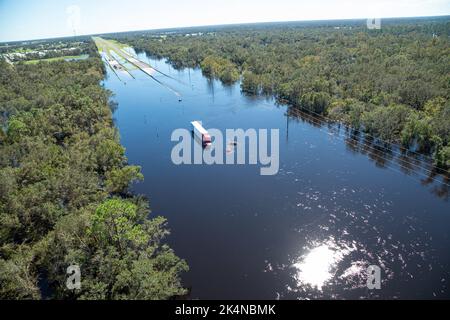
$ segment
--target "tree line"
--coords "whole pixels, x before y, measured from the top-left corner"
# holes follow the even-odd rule
[[[18,63],[13,66],[0,59],[0,299],[166,299],[187,293],[180,282],[180,274],[188,269],[186,262],[177,257],[171,248],[164,244],[164,239],[169,233],[166,220],[162,217],[147,218],[150,213],[148,200],[129,192],[131,182],[144,179],[139,167],[128,165],[124,149],[119,140],[119,135],[113,124],[110,100],[112,94],[100,85],[106,73],[102,62],[95,50],[94,44],[90,43],[91,56],[88,60],[68,62],[64,61],[44,62],[33,65]],[[81,289],[69,290],[66,286],[67,268],[71,265],[79,265],[81,273]]]
[[[166,58],[175,68],[191,68],[200,67],[206,75],[230,84],[240,80],[242,91],[251,95],[267,95],[276,97],[279,101],[346,123],[358,131],[369,133],[387,143],[400,143],[407,149],[433,156],[437,166],[446,169],[450,167],[450,47],[449,43],[450,27],[449,17],[410,20],[388,20],[380,30],[368,30],[363,21],[347,21],[341,22],[234,26],[212,29],[199,36],[190,36],[183,31],[167,33],[145,33],[114,35],[137,49],[158,58]]]

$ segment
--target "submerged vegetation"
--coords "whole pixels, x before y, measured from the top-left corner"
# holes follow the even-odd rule
[[[183,32],[162,34],[149,33],[114,35],[136,48],[159,58],[166,57],[176,68],[201,67],[205,75],[219,79],[226,83],[232,83],[242,78],[242,90],[248,94],[262,94],[274,96],[279,100],[352,126],[356,130],[361,130],[388,142],[402,143],[405,148],[433,155],[437,166],[444,168],[450,167],[450,22],[448,17],[410,20],[384,20],[381,30],[368,30],[364,21],[353,21],[255,25],[222,27],[192,36]]]
[[[13,66],[0,59],[0,299],[34,299],[45,298],[68,299],[166,299],[185,293],[179,278],[180,273],[187,270],[187,265],[162,241],[168,233],[165,219],[161,217],[149,218],[148,201],[129,192],[129,183],[143,178],[139,167],[128,165],[116,130],[113,125],[111,108],[109,104],[111,94],[99,84],[105,75],[103,64],[91,42],[91,57],[87,60],[42,62],[35,64],[18,63]],[[68,290],[66,286],[66,271],[69,265],[79,265],[81,273],[81,289]]]
[[[111,93],[99,84],[105,76],[105,68],[91,39],[75,42],[55,40],[50,44],[40,41],[27,47],[20,45],[0,50],[5,59],[0,59],[0,299],[167,299],[186,294],[179,276],[189,268],[163,241],[169,233],[164,217],[150,217],[148,200],[131,192],[129,185],[144,178],[139,167],[129,165],[112,119]],[[444,18],[417,21],[393,20],[383,25],[382,30],[369,30],[360,22],[351,21],[324,23],[252,25],[223,27],[167,33],[150,32],[128,33],[110,36],[121,41],[113,43],[122,49],[125,43],[159,58],[166,57],[175,68],[199,67],[206,76],[231,84],[241,80],[241,90],[249,95],[266,95],[334,121],[339,121],[387,142],[401,143],[407,149],[432,155],[437,166],[446,169],[450,168],[450,21]],[[67,267],[79,265],[81,273],[81,288],[67,289]],[[65,61],[68,55],[87,55],[85,60]]]

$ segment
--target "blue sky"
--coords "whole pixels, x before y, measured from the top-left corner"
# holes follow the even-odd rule
[[[0,0],[0,42],[6,41],[35,39],[87,34],[175,27],[254,22],[359,18],[450,15],[450,0],[284,0],[129,0]]]

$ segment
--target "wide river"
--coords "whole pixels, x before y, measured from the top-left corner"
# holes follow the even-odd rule
[[[166,240],[177,254],[188,262],[191,270],[183,275],[184,285],[190,289],[189,299],[210,299],[415,298],[450,298],[450,228],[449,181],[444,182],[439,176],[429,177],[429,168],[409,157],[400,157],[398,150],[388,153],[382,148],[375,148],[360,137],[349,135],[344,129],[322,123],[316,118],[289,111],[288,107],[275,104],[271,99],[248,97],[241,93],[239,84],[228,86],[206,79],[199,70],[175,70],[163,60],[157,61],[139,53],[140,58],[176,80],[158,73],[154,77],[181,93],[182,102],[169,90],[139,70],[132,71],[134,78],[120,73],[121,81],[110,69],[103,85],[115,94],[113,100],[118,103],[114,116],[130,164],[141,166],[146,181],[133,185],[134,191],[149,198],[153,216],[162,215],[168,219],[171,234]],[[179,128],[189,129],[192,120],[202,120],[205,128],[230,129],[280,129],[280,170],[276,176],[260,176],[260,165],[173,165],[171,152],[176,143],[171,141],[172,131]],[[381,288],[370,290],[367,286],[368,266],[378,266],[381,270]]]

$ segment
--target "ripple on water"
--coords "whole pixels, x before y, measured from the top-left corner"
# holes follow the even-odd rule
[[[288,262],[278,267],[276,262],[267,262],[266,272],[290,274],[290,280],[285,287],[285,292],[278,292],[281,298],[340,298],[346,296],[344,293],[354,290],[367,288],[367,268],[373,264],[382,268],[382,285],[385,286],[394,280],[404,281],[425,274],[437,266],[430,245],[431,238],[421,227],[418,218],[392,214],[392,202],[385,201],[382,192],[369,202],[362,195],[370,192],[366,190],[358,190],[343,187],[339,190],[324,192],[308,188],[297,192],[292,207],[295,212],[303,212],[302,224],[293,228],[298,234],[300,249],[289,257]],[[393,223],[401,227],[393,234],[391,227]],[[390,298],[399,297],[395,294],[391,293]],[[377,297],[377,293],[372,293],[370,297]],[[369,297],[362,295],[360,298]]]

